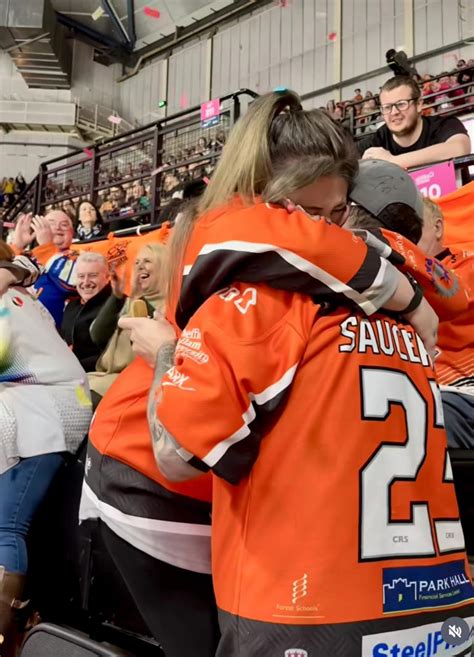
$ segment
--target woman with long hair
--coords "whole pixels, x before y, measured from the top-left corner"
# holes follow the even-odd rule
[[[104,351],[96,364],[96,371],[88,374],[89,382],[95,406],[120,373],[134,359],[128,332],[119,328],[118,323],[119,318],[131,315],[133,301],[142,300],[145,304],[146,313],[148,317],[153,317],[154,311],[163,311],[164,297],[163,271],[166,250],[164,245],[157,243],[146,244],[138,253],[135,262],[132,275],[132,291],[130,297],[126,297],[124,288],[125,282],[115,271],[111,272],[112,294],[103,306],[90,328],[92,341]]]
[[[383,646],[410,645],[417,637],[426,643],[449,615],[449,605],[457,604],[457,614],[469,616],[472,598],[454,490],[446,462],[446,440],[439,411],[439,391],[430,377],[430,358],[420,337],[403,321],[403,314],[417,327],[429,351],[434,348],[437,320],[418,288],[360,244],[357,238],[327,221],[344,222],[346,197],[358,166],[343,132],[320,111],[304,112],[292,93],[268,95],[256,101],[232,133],[218,168],[195,213],[179,224],[173,239],[176,260],[171,299],[178,299],[176,321],[183,331],[175,352],[167,332],[157,354],[154,383],[150,395],[149,420],[157,460],[165,477],[179,482],[210,469],[215,473],[213,508],[213,574],[223,636],[216,655],[228,657],[286,654],[359,657]],[[439,576],[449,578],[449,598],[423,595],[421,582]],[[373,186],[373,194],[381,204],[390,178],[384,176]],[[414,596],[397,584],[402,580],[417,588]],[[437,518],[449,519],[450,531],[445,533]],[[393,258],[393,250],[384,245],[380,252]],[[391,317],[377,311],[382,307],[396,312]],[[290,291],[276,291],[263,283]]]

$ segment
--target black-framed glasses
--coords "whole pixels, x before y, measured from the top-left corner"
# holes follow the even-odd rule
[[[401,100],[397,102],[384,104],[380,106],[381,112],[383,114],[390,114],[394,106],[398,111],[403,112],[401,111],[406,111],[412,102],[416,102],[419,100],[412,98],[405,100]]]

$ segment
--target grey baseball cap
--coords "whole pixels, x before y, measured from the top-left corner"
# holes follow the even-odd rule
[[[359,161],[359,171],[356,177],[349,195],[350,200],[364,208],[374,216],[378,217],[380,212],[390,205],[396,203],[401,203],[412,208],[422,220],[424,209],[423,198],[412,179],[406,171],[397,165],[383,160],[368,159]]]

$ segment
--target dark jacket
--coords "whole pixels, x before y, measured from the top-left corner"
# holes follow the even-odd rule
[[[95,345],[90,335],[90,326],[97,316],[102,307],[109,297],[111,293],[111,289],[110,285],[106,285],[100,292],[85,303],[79,299],[75,299],[68,303],[65,309],[61,327],[61,334],[63,338],[71,348],[81,363],[86,372],[95,371],[96,363],[103,349]]]

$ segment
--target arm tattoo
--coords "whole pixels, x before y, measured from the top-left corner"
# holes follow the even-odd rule
[[[187,463],[177,452],[179,445],[173,437],[166,429],[160,421],[157,415],[156,410],[161,398],[161,380],[164,375],[173,365],[176,346],[175,343],[167,343],[160,348],[157,358],[153,383],[150,391],[147,412],[155,459],[163,475],[171,481],[182,481],[202,475],[202,471]]]
[[[172,366],[174,362],[174,357],[176,346],[176,342],[169,342],[162,345],[158,351],[153,381],[150,391],[148,401],[148,421],[152,437],[154,444],[162,438],[165,431],[156,414],[156,407],[160,401],[161,393],[159,390],[163,376]]]

